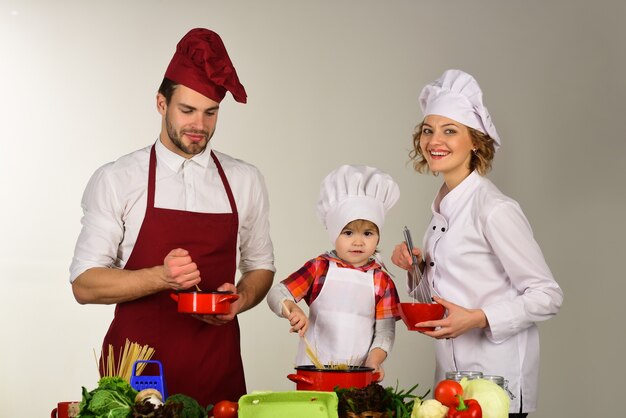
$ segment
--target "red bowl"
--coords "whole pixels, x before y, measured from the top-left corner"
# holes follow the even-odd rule
[[[409,331],[429,331],[434,330],[434,327],[415,327],[416,323],[432,320],[438,320],[444,317],[445,309],[442,305],[436,303],[400,303],[399,309],[402,318]]]

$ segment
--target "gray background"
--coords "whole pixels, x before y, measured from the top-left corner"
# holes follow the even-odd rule
[[[429,205],[442,179],[415,173],[407,163],[413,128],[421,119],[417,98],[421,87],[449,68],[461,68],[477,77],[503,142],[490,177],[505,193],[520,201],[546,257],[566,296],[560,315],[540,325],[542,352],[539,410],[534,417],[605,416],[615,412],[619,378],[624,374],[623,277],[626,143],[624,23],[626,7],[622,1],[247,1],[84,1],[2,0],[0,7],[0,77],[3,81],[0,113],[3,138],[0,147],[1,217],[0,271],[3,288],[0,310],[0,416],[46,416],[57,401],[80,399],[80,387],[94,388],[98,379],[93,349],[98,349],[112,314],[112,306],[79,306],[73,299],[68,282],[68,269],[79,228],[81,194],[92,172],[101,165],[156,140],[161,120],[155,109],[155,93],[178,40],[192,27],[208,27],[221,34],[250,97],[247,106],[236,104],[230,96],[223,102],[214,147],[257,165],[265,175],[271,199],[271,222],[279,280],[328,247],[327,238],[313,211],[322,176],[342,163],[375,165],[395,176],[403,195],[388,217],[380,248],[386,260],[408,224],[419,242],[429,216]],[[240,317],[248,390],[293,390],[295,385],[285,378],[292,370],[297,338],[263,303]],[[386,384],[408,388],[419,382],[418,394],[433,386],[433,341],[398,324],[395,348],[386,364]],[[397,280],[403,299],[407,299],[401,278]]]

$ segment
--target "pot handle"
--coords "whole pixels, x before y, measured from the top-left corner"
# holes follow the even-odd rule
[[[177,302],[179,301],[179,297],[178,294],[174,293],[170,293],[170,297],[175,301]]]
[[[219,295],[217,299],[217,303],[228,302],[233,302],[239,298],[239,294],[222,294],[224,295]]]
[[[302,375],[296,374],[290,374],[286,377],[290,380],[296,383],[305,383],[310,385],[313,384],[313,381]]]
[[[57,418],[57,408],[54,408],[51,413],[51,418]]]
[[[375,383],[376,382],[380,379],[380,372],[373,372],[372,375],[372,379]]]

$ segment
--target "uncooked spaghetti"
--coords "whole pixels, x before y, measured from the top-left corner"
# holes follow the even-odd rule
[[[140,360],[147,360],[151,359],[155,350],[147,345],[141,345],[135,342],[130,342],[127,338],[123,350],[118,355],[117,362],[116,359],[113,345],[109,344],[108,348],[108,352],[105,359],[104,353],[101,353],[101,364],[96,361],[99,365],[99,369],[100,377],[112,377],[117,376],[129,382],[131,377],[135,361]],[[146,363],[139,363],[136,369],[136,375],[140,375],[145,367]],[[94,349],[94,357],[97,356]]]
[[[319,359],[316,352],[311,346],[305,336],[302,336],[303,340],[305,344],[305,352],[307,356],[311,361],[316,368],[319,369],[324,369],[325,367],[324,365]]]

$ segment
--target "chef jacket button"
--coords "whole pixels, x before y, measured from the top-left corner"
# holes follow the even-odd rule
[[[442,227],[441,230],[443,232],[445,232],[446,228],[444,227]]]
[[[436,226],[433,226],[433,230],[436,230]]]
[[[429,264],[431,267],[435,265],[435,263],[431,261]]]

